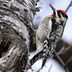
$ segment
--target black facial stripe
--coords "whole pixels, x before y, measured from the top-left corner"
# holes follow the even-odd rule
[[[61,15],[59,14],[62,14],[62,16],[68,18],[68,16],[63,14],[62,12],[57,12],[58,15],[61,19]]]
[[[61,16],[59,12],[57,12],[59,18],[61,18]]]

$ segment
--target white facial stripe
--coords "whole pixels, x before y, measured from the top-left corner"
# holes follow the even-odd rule
[[[56,16],[58,18],[57,10],[55,10]]]
[[[63,19],[63,16],[60,12],[61,19]]]

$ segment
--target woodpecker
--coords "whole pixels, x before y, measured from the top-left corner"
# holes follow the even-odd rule
[[[51,9],[52,7],[53,13],[53,14],[44,18],[40,24],[37,30],[36,37],[36,44],[37,48],[36,53],[38,53],[43,50],[44,52],[45,50],[45,55],[44,53],[45,56],[49,55],[53,55],[51,54],[55,51],[56,45],[56,44],[61,38],[63,34],[64,30],[68,17],[68,16],[64,10],[57,10],[50,4]]]
[[[50,7],[52,8],[53,12],[53,14],[44,18],[40,24],[37,30],[36,36],[36,40],[37,50],[39,53],[42,49],[43,50],[44,41],[47,39],[49,39],[46,41],[54,41],[55,39],[55,42],[58,42],[61,38],[63,34],[64,30],[68,17],[66,13],[64,12],[66,11],[60,10],[56,10],[50,3]]]

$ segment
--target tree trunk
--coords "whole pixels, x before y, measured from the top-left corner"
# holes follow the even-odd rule
[[[0,72],[23,72],[23,71],[26,67],[28,59],[28,52],[29,50],[32,51],[32,49],[35,50],[35,38],[32,37],[35,37],[35,34],[32,23],[33,17],[34,16],[36,11],[35,7],[38,0],[0,0]]]

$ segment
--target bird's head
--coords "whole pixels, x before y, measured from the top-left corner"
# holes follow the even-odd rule
[[[68,18],[68,16],[64,10],[57,10],[50,4],[49,4],[51,8],[53,11],[52,17],[57,21],[59,21],[62,20],[60,21],[66,22]],[[64,24],[65,24],[66,23],[64,23]]]

